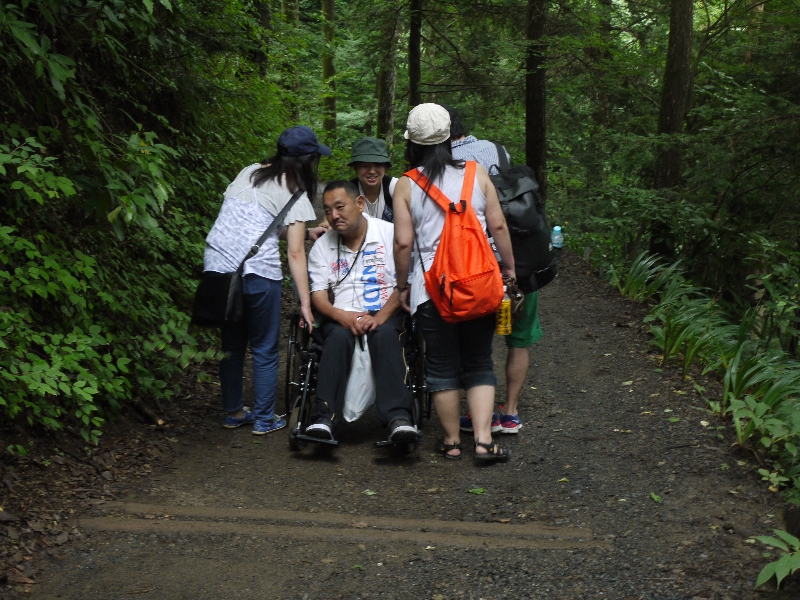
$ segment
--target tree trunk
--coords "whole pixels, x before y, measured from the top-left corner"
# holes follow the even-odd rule
[[[525,102],[526,110],[525,142],[526,164],[533,169],[539,182],[541,195],[545,200],[547,191],[546,168],[546,115],[545,70],[542,66],[545,58],[546,47],[542,40],[544,34],[547,16],[547,0],[528,0],[527,26],[526,77]]]
[[[271,11],[268,0],[257,0],[253,5],[260,25],[267,33],[271,26]],[[254,62],[258,65],[260,74],[263,78],[266,75],[268,67],[269,52],[268,43],[269,37],[265,34],[262,48],[254,53]]]
[[[327,141],[331,141],[335,134],[336,126],[336,97],[334,57],[335,41],[335,23],[334,0],[322,0],[323,20],[323,35],[325,46],[322,57],[323,76],[323,129]]]
[[[672,0],[667,54],[658,124],[658,135],[676,135],[682,132],[691,93],[692,79],[693,0]],[[675,142],[660,150],[656,159],[654,183],[655,189],[667,189],[676,187],[680,182],[681,160],[681,149]],[[651,226],[650,252],[660,254],[668,258],[674,256],[674,244],[672,243],[671,228],[668,223],[656,222]]]
[[[409,85],[409,107],[413,107],[421,103],[421,94],[420,90],[421,74],[421,46],[422,12],[423,0],[411,0],[410,7],[410,19],[408,61]]]
[[[391,148],[393,144],[394,116],[394,103],[397,75],[396,64],[399,33],[398,21],[395,15],[386,22],[382,39],[385,43],[382,51],[377,84],[377,105],[378,103],[376,133],[377,137],[384,139]]]

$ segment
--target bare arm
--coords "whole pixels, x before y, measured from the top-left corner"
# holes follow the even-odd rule
[[[314,320],[311,311],[307,263],[305,251],[305,223],[297,220],[287,227],[288,264],[299,295],[301,315],[309,328]]]
[[[381,325],[399,310],[401,306],[399,298],[399,292],[394,290],[382,308],[373,316],[367,314],[358,319],[358,326],[362,334],[376,328]]]
[[[406,177],[401,177],[396,186],[393,198],[394,244],[394,258],[397,276],[397,282],[398,294],[400,303],[405,310],[410,310],[408,284],[408,278],[414,235],[413,224],[410,210],[411,194],[410,180]]]
[[[508,229],[496,191],[486,171],[481,165],[477,165],[477,176],[479,185],[485,196],[487,201],[485,214],[486,222],[502,260],[504,276],[516,279],[514,258]]]

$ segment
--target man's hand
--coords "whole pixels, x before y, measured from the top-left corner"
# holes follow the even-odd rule
[[[361,327],[359,321],[366,317],[370,317],[371,318],[369,314],[364,312],[341,311],[340,310],[336,320],[341,325],[351,331],[355,335],[357,336],[362,334]]]
[[[379,319],[377,313],[374,317],[368,314],[364,314],[357,318],[357,326],[359,329],[359,334],[361,335],[365,334],[381,325],[383,321]]]
[[[330,227],[321,225],[308,229],[310,241],[314,242],[328,231]]]

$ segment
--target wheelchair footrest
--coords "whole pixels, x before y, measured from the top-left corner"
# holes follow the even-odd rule
[[[302,434],[296,434],[295,439],[306,441],[311,443],[329,445],[334,447],[339,445],[339,442],[335,440],[327,440]]]
[[[388,440],[380,441],[375,443],[375,447],[378,448],[390,446],[395,446],[420,443],[423,439],[424,436],[421,434],[413,441],[396,441]]]

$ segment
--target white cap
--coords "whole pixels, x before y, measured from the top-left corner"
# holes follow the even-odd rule
[[[450,117],[448,111],[440,105],[433,103],[423,103],[413,108],[410,112],[407,119],[407,128],[404,134],[404,138],[421,145],[435,145],[450,139]]]

